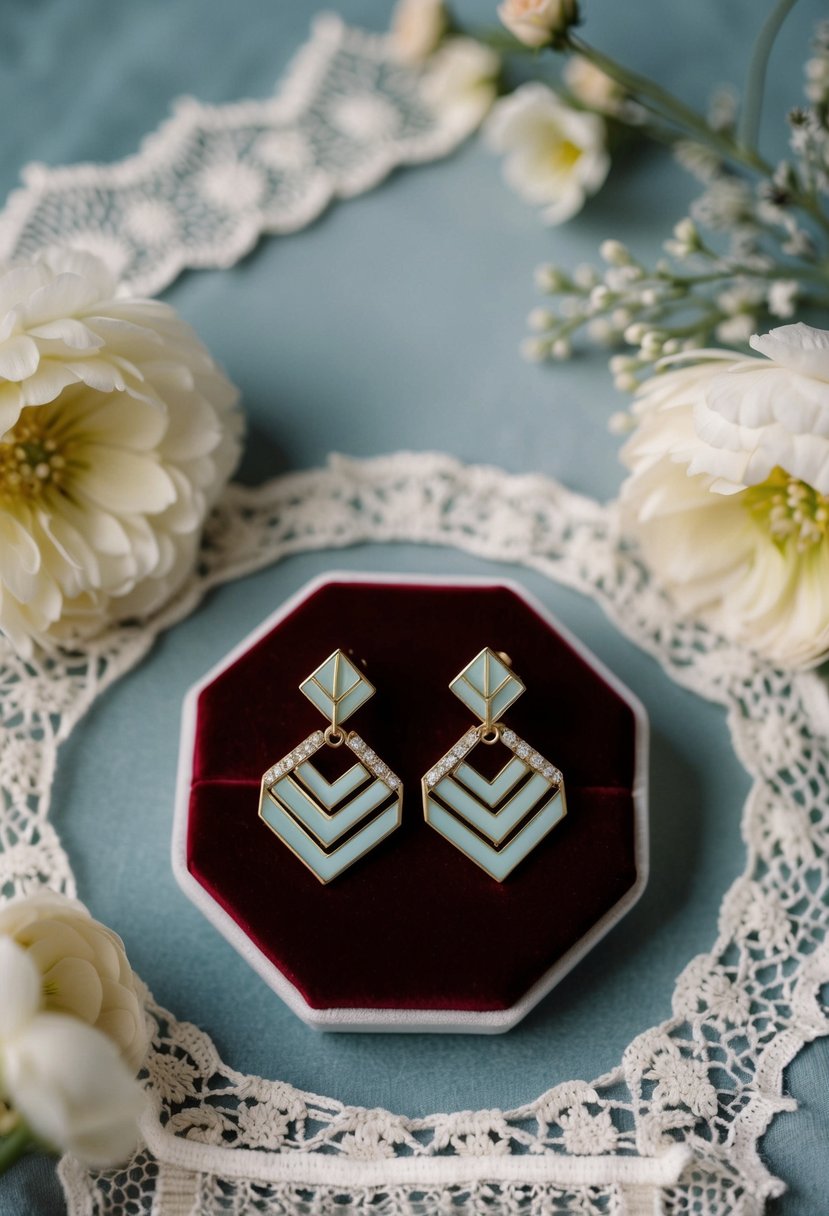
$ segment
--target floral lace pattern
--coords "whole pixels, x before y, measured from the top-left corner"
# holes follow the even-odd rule
[[[560,1084],[519,1110],[467,1112],[416,1119],[348,1106],[275,1082],[239,1075],[221,1061],[208,1037],[147,1001],[156,1032],[146,1082],[156,1104],[144,1127],[146,1146],[125,1171],[88,1174],[67,1158],[61,1169],[72,1213],[330,1212],[348,1199],[354,1212],[406,1213],[510,1211],[518,1213],[760,1213],[766,1198],[782,1189],[757,1157],[756,1143],[775,1111],[792,1107],[781,1095],[783,1068],[803,1043],[829,1029],[819,990],[829,979],[826,786],[829,778],[829,703],[815,674],[776,672],[696,624],[676,619],[633,553],[620,545],[612,511],[542,478],[462,465],[445,456],[403,454],[366,461],[333,458],[328,469],[286,476],[255,489],[232,486],[211,521],[200,569],[177,601],[152,622],[113,630],[81,652],[26,664],[7,652],[2,681],[3,773],[10,781],[2,822],[4,894],[44,881],[72,890],[69,866],[45,818],[56,748],[98,693],[139,659],[158,632],[190,613],[207,588],[298,552],[383,540],[443,544],[495,561],[518,562],[599,600],[625,633],[657,657],[674,680],[728,707],[736,751],[755,779],[743,816],[749,864],[723,903],[719,936],[711,952],[693,959],[676,982],[672,1019],[634,1039],[617,1069],[595,1081]]]
[[[231,266],[247,253],[263,233],[288,233],[308,225],[335,197],[351,197],[375,186],[396,166],[435,159],[452,151],[473,129],[480,116],[453,106],[437,111],[424,98],[419,74],[395,62],[386,36],[374,36],[348,28],[334,15],[316,19],[311,40],[298,54],[273,98],[212,107],[188,98],[178,101],[173,117],[145,140],[139,153],[113,165],[86,164],[60,168],[31,165],[24,171],[24,187],[11,195],[0,222],[0,262],[21,259],[55,243],[89,250],[104,259],[130,294],[155,294],[186,268]]]
[[[773,1114],[792,1105],[781,1096],[783,1068],[805,1042],[829,1030],[820,988],[829,980],[826,788],[829,780],[829,703],[816,675],[778,672],[695,624],[677,618],[636,557],[619,539],[614,512],[540,477],[464,466],[446,456],[401,454],[365,461],[334,458],[326,469],[279,478],[256,489],[231,486],[210,521],[199,568],[173,602],[150,621],[111,629],[80,650],[24,660],[0,647],[0,896],[9,897],[47,884],[73,894],[72,869],[47,816],[58,748],[98,695],[138,662],[159,633],[192,612],[208,588],[294,554],[373,541],[435,544],[526,567],[598,600],[624,633],[655,656],[677,682],[727,707],[734,747],[755,781],[744,811],[747,868],[726,896],[712,951],[691,961],[677,981],[672,1018],[635,1038],[615,1070],[594,1081],[559,1084],[519,1110],[441,1114],[419,1119],[350,1106],[228,1068],[205,1033],[146,1001],[155,1032],[145,1080],[153,1105],[143,1124],[144,1146],[124,1170],[90,1173],[66,1157],[60,1171],[72,1216],[212,1216],[219,1213],[363,1213],[380,1216],[474,1213],[705,1216],[758,1213],[782,1187],[761,1165],[756,1144]],[[262,231],[288,231],[308,221],[333,197],[365,190],[395,165],[449,151],[467,131],[431,113],[418,95],[417,77],[392,63],[385,40],[355,33],[325,18],[275,101],[211,109],[189,101],[137,156],[118,165],[32,171],[0,221],[0,249],[11,258],[66,239],[107,254],[131,290],[158,291],[184,266],[227,265],[242,255]]]

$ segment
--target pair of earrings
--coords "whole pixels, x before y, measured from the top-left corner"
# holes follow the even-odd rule
[[[500,718],[526,689],[505,655],[485,647],[448,686],[479,719],[421,779],[425,821],[495,880],[502,881],[567,814],[562,772],[505,726]],[[374,687],[341,650],[337,650],[298,687],[331,722],[326,729],[314,732],[262,776],[258,816],[322,883],[328,883],[390,835],[402,823],[403,783],[355,731],[344,732],[343,723],[375,693]],[[470,763],[475,747],[501,742],[513,754],[493,779],[487,779]],[[319,772],[311,760],[323,749],[345,748],[352,752],[355,762],[331,782]]]

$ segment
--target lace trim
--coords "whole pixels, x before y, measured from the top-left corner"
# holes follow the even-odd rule
[[[458,106],[437,111],[424,99],[418,74],[393,61],[387,37],[350,29],[330,13],[315,19],[311,39],[295,58],[274,98],[212,107],[190,98],[180,99],[171,118],[144,141],[138,154],[111,165],[86,164],[57,168],[32,163],[23,172],[24,187],[11,195],[0,221],[0,262],[27,258],[55,243],[91,250],[110,264],[128,294],[157,294],[187,268],[232,266],[249,251],[263,233],[289,233],[308,225],[335,198],[349,198],[375,186],[396,167],[435,159],[451,152],[476,127],[481,115]]]
[[[31,886],[30,870],[10,872],[16,849],[39,858],[39,877],[69,889],[69,868],[51,833],[49,855],[40,850],[55,749],[99,691],[136,664],[156,634],[191,612],[207,588],[298,552],[376,541],[413,541],[451,546],[495,561],[517,562],[598,599],[629,636],[657,656],[673,679],[726,706],[737,752],[755,780],[743,814],[749,866],[724,899],[719,937],[711,953],[694,958],[676,982],[672,1019],[636,1037],[614,1071],[592,1083],[564,1082],[518,1110],[442,1114],[420,1119],[356,1108],[234,1071],[221,1061],[208,1037],[147,1001],[156,1030],[147,1083],[158,1107],[146,1130],[147,1145],[125,1171],[86,1174],[70,1161],[61,1167],[73,1214],[127,1212],[169,1186],[184,1188],[190,1211],[286,1212],[335,1210],[345,1194],[355,1210],[396,1214],[506,1206],[517,1212],[623,1213],[658,1194],[664,1213],[761,1212],[764,1199],[782,1190],[757,1156],[756,1143],[774,1113],[793,1105],[781,1097],[782,1069],[805,1042],[829,1029],[818,991],[829,978],[825,792],[829,765],[829,704],[815,674],[777,672],[692,622],[677,620],[634,554],[619,544],[613,512],[541,478],[464,466],[444,456],[403,454],[366,461],[334,458],[327,469],[284,477],[253,490],[233,485],[210,522],[200,569],[181,596],[150,624],[115,629],[75,656],[42,657],[30,666],[8,653],[2,682],[4,719],[9,725],[0,763],[11,784],[16,830],[4,859],[7,889]]]

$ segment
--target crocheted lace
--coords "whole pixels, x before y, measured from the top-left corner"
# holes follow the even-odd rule
[[[0,895],[7,897],[49,885],[73,894],[71,866],[47,815],[59,746],[97,696],[138,662],[159,634],[193,611],[208,588],[294,554],[373,541],[436,544],[533,570],[598,600],[625,634],[656,657],[673,680],[726,707],[736,752],[754,780],[743,815],[747,868],[725,897],[714,947],[688,964],[675,985],[672,1018],[635,1038],[616,1069],[594,1081],[561,1083],[519,1109],[440,1114],[418,1119],[352,1106],[233,1070],[221,1060],[207,1035],[145,999],[155,1034],[145,1076],[152,1106],[143,1124],[144,1145],[124,1170],[90,1172],[68,1157],[60,1165],[71,1216],[211,1216],[215,1213],[364,1213],[379,1216],[474,1213],[709,1216],[761,1213],[766,1198],[783,1190],[758,1159],[757,1141],[775,1112],[792,1106],[782,1095],[782,1070],[804,1043],[829,1030],[820,987],[829,980],[829,881],[827,877],[829,701],[815,674],[779,672],[676,614],[617,533],[614,512],[541,477],[462,465],[446,456],[403,453],[361,462],[337,457],[323,470],[280,477],[254,490],[232,485],[209,523],[199,568],[172,604],[150,621],[114,628],[78,650],[25,660],[0,648],[0,850]],[[0,246],[19,255],[69,235],[121,256],[131,289],[158,290],[184,265],[226,265],[244,252],[262,229],[285,231],[310,219],[331,196],[364,189],[396,163],[442,154],[465,133],[431,114],[419,96],[416,77],[392,64],[384,39],[365,37],[326,19],[316,30],[279,100],[210,110],[189,102],[135,159],[114,167],[32,171],[0,223]],[[247,196],[234,188],[218,205],[215,175],[200,171],[233,153],[239,166],[260,168],[261,147],[298,148],[294,126],[319,133],[320,171],[301,174],[293,211],[277,206],[278,180],[262,170]],[[378,120],[375,147],[348,145],[353,164],[333,164],[341,137],[323,138],[324,110],[357,95],[364,116],[378,98],[405,114],[392,137]],[[176,232],[133,205],[141,194],[176,211]],[[178,210],[186,183],[216,206]]]

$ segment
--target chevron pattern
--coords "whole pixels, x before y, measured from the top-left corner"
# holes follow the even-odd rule
[[[505,730],[500,738],[514,754],[493,779],[488,780],[473,767],[468,758],[477,741],[476,732],[469,732],[423,779],[424,812],[427,822],[496,881],[503,881],[566,815],[566,801],[562,775],[558,769],[511,731]]]
[[[346,737],[346,744],[356,756],[356,762],[333,781],[328,781],[310,761],[325,743],[321,731],[312,736],[267,772],[262,779],[259,816],[276,835],[321,882],[328,883],[389,835],[401,823],[402,787],[399,779],[353,731]]]

